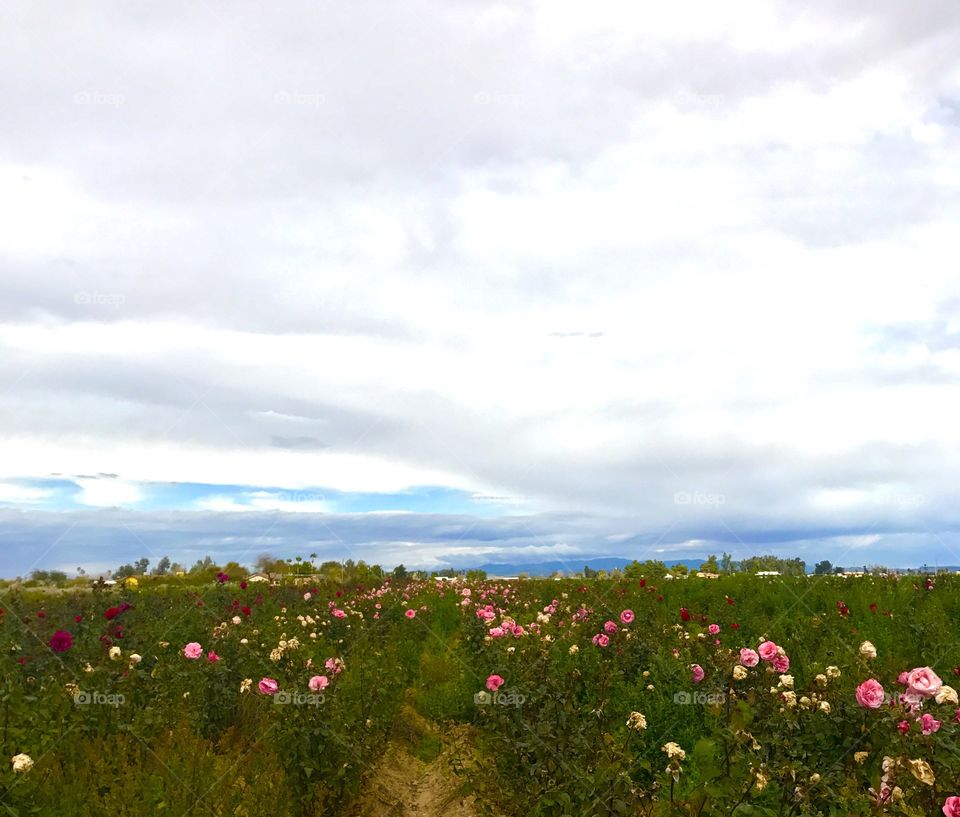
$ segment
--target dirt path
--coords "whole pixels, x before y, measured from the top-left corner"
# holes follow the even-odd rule
[[[450,760],[470,753],[470,740],[468,727],[457,726],[443,732],[414,712],[408,711],[398,735],[368,779],[365,793],[349,814],[356,817],[475,817],[472,797],[462,795],[463,780],[452,771]]]

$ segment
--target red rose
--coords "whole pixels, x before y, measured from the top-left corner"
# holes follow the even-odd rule
[[[64,653],[72,647],[73,641],[71,634],[67,631],[57,630],[51,637],[49,644],[52,651],[56,653]]]
[[[120,613],[119,608],[115,607],[109,607],[104,613],[104,617],[109,620],[113,619]]]

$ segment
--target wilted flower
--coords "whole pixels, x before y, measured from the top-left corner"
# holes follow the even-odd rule
[[[859,648],[860,655],[868,659],[875,659],[877,656],[877,651],[874,645],[869,641],[864,641]]]
[[[958,705],[960,702],[957,691],[948,685],[943,685],[935,696],[935,701],[939,704],[948,703],[954,705]]]
[[[252,686],[252,679],[246,678],[241,681],[240,688],[240,693],[245,693],[249,692]]]
[[[928,762],[922,759],[912,759],[907,761],[907,765],[909,770],[914,777],[921,782],[927,785],[933,785],[935,778],[932,768]]]
[[[121,649],[117,646],[112,646],[109,650],[108,654],[111,660],[119,660],[121,656]]]
[[[642,713],[634,711],[630,713],[626,725],[630,728],[637,731],[643,730],[647,728],[647,722],[645,717]]]
[[[748,670],[743,666],[738,664],[733,667],[733,678],[736,680],[741,680],[745,679],[748,675]]]

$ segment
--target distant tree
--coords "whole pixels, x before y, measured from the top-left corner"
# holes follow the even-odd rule
[[[276,558],[269,554],[262,554],[256,559],[255,566],[257,571],[262,573],[273,579],[288,572],[289,568],[284,560]]]
[[[729,553],[725,552],[722,554],[721,565],[721,572],[725,574],[730,574],[734,572],[734,565],[732,557]]]
[[[67,578],[66,572],[54,570],[49,571],[45,570],[34,570],[31,574],[31,580],[36,583],[46,583],[58,585],[66,582]]]
[[[154,568],[154,574],[158,576],[166,575],[170,571],[171,565],[171,561],[167,556],[163,556]]]
[[[134,563],[134,566],[137,572],[142,575],[146,573],[149,565],[150,560],[147,558],[141,558]]]
[[[466,572],[466,579],[473,581],[482,581],[486,579],[487,575],[486,571],[479,569],[471,569]]]
[[[648,560],[642,563],[635,560],[623,569],[623,574],[626,579],[635,580],[642,578],[660,579],[668,572],[667,566],[661,561],[657,560]]]
[[[833,567],[830,561],[826,560],[822,560],[815,565],[814,572],[817,575],[827,575],[833,573]]]
[[[717,573],[721,572],[715,555],[709,555],[706,561],[701,564],[700,569],[701,572]]]
[[[591,579],[596,578],[598,572],[587,565],[585,565],[583,571],[583,577],[586,579]]]
[[[844,573],[844,568],[840,566],[835,566],[833,570],[834,573],[838,575]]]
[[[246,578],[249,573],[247,568],[235,561],[230,561],[225,565],[223,567],[223,572],[229,575],[230,579],[241,579]]]
[[[689,574],[689,569],[687,565],[683,563],[678,563],[670,568],[670,572],[674,575],[680,575],[685,576]]]
[[[391,575],[396,579],[401,580],[408,578],[408,572],[403,564],[398,564],[393,570]]]
[[[137,572],[135,566],[130,564],[125,564],[120,566],[113,571],[112,577],[117,580],[121,580],[128,577],[136,575]]]

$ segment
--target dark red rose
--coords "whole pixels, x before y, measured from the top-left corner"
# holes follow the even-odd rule
[[[244,605],[241,609],[244,615],[248,617],[251,615],[251,608],[248,606]]]
[[[683,622],[687,622],[690,620],[691,616],[689,612],[686,607],[680,607],[680,616]]]
[[[247,582],[244,580],[240,582],[239,586],[242,590],[247,588]]]
[[[52,651],[56,653],[63,653],[67,651],[72,647],[73,641],[72,636],[69,632],[61,630],[56,630],[51,637],[49,644]]]
[[[79,614],[74,617],[75,623],[79,623],[83,620],[83,616]]]
[[[37,613],[37,617],[40,618],[45,618],[45,611],[41,610],[40,609]]]
[[[640,586],[642,588],[646,586],[646,579],[641,579],[639,582],[639,588]]]
[[[104,613],[104,617],[109,620],[114,619],[120,612],[119,607],[109,607]]]

